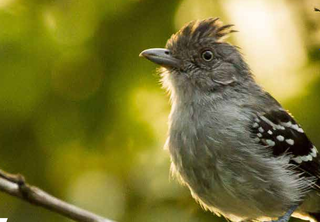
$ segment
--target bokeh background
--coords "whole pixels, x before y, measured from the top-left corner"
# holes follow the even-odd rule
[[[320,0],[183,0],[179,1],[133,0],[0,0],[0,168],[10,172],[24,174],[29,182],[38,186],[58,197],[106,217],[119,221],[147,222],[179,222],[226,221],[208,212],[204,212],[191,198],[188,190],[169,178],[169,155],[162,148],[166,138],[167,118],[170,108],[167,95],[160,87],[155,65],[137,56],[143,49],[154,47],[163,47],[167,39],[185,23],[191,20],[209,17],[219,17],[226,23],[233,23],[239,31],[229,39],[232,43],[240,46],[258,81],[292,112],[314,143],[320,148],[320,13],[314,11],[314,7],[320,8]],[[56,221],[71,221],[53,213],[30,205],[0,192],[0,217],[8,217],[11,222]]]

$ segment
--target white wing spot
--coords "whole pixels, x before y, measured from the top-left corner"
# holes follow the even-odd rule
[[[280,141],[284,141],[284,137],[280,135],[279,134],[276,138]]]
[[[300,156],[293,158],[292,160],[299,164],[302,163],[302,160]]]
[[[261,127],[258,128],[260,129],[258,129],[260,133],[263,133],[264,131],[265,130]]]
[[[305,156],[301,156],[301,160],[306,162],[307,161],[311,161],[312,160],[312,156],[311,155],[307,155]]]
[[[314,157],[318,156],[317,155],[317,151],[318,152],[315,146],[313,146],[311,155]]]
[[[254,128],[258,128],[259,127],[258,123],[255,122],[252,126]]]
[[[280,130],[285,130],[285,127],[281,125],[276,125],[276,128]]]
[[[261,133],[257,133],[258,138],[259,137],[262,137],[262,134]]]
[[[291,127],[292,125],[291,121],[285,123],[283,122],[282,121],[282,125],[286,127]]]
[[[318,152],[315,146],[313,146],[311,150],[311,153],[307,155],[303,156],[299,156],[292,159],[293,160],[299,164],[303,162],[312,161],[312,159],[316,157],[317,156],[317,152]]]
[[[294,140],[290,139],[286,139],[286,142],[290,145],[294,145]]]
[[[273,134],[271,130],[268,130],[268,134],[272,135]]]
[[[271,140],[267,139],[266,141],[269,146],[275,146],[275,142]]]
[[[293,129],[301,133],[304,133],[303,129],[296,124],[294,124],[290,127]]]
[[[298,132],[303,133],[304,133],[304,131],[301,127],[300,129],[299,127]]]
[[[257,136],[256,138],[254,138],[255,143],[256,142],[260,142],[260,140]]]

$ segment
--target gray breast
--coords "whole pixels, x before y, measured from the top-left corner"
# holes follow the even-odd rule
[[[174,167],[175,173],[187,184],[195,198],[206,208],[235,220],[255,218],[266,216],[278,216],[294,203],[298,202],[305,195],[302,191],[307,182],[301,181],[288,167],[288,158],[271,158],[264,147],[254,142],[246,131],[243,118],[250,118],[250,114],[244,115],[239,115],[234,107],[221,106],[217,112],[198,112],[195,108],[176,110],[171,114],[169,139],[168,144]],[[218,111],[219,115],[215,115]]]

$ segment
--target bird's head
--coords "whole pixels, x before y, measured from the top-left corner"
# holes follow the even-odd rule
[[[186,93],[187,90],[207,93],[220,92],[227,88],[251,78],[249,70],[242,58],[236,47],[223,41],[229,33],[234,32],[231,25],[224,25],[217,19],[209,18],[209,19],[193,21],[186,25],[169,39],[165,48],[154,48],[145,50],[139,55],[163,67],[162,71],[163,81],[164,85],[173,93],[179,94],[179,92]]]

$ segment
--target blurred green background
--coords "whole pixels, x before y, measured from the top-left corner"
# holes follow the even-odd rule
[[[7,171],[24,174],[29,182],[40,187],[56,196],[101,215],[119,221],[181,222],[226,221],[208,212],[204,212],[191,198],[188,190],[169,178],[169,154],[162,148],[166,138],[167,118],[170,108],[167,95],[160,87],[155,65],[137,56],[145,48],[163,47],[167,39],[185,23],[191,20],[209,17],[219,17],[226,23],[233,23],[238,31],[229,40],[240,47],[260,83],[291,111],[315,144],[320,148],[320,49],[320,13],[314,12],[314,7],[320,8],[320,2],[315,0],[185,0],[181,1],[133,0],[0,0],[0,144],[1,168]],[[8,217],[11,222],[56,221],[70,221],[56,214],[30,205],[0,192],[0,217]]]

